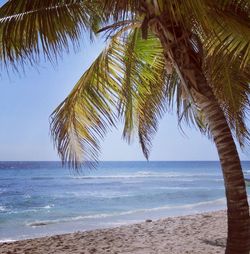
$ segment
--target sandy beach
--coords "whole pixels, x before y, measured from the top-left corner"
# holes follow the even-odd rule
[[[10,243],[0,243],[0,254],[7,254],[17,253],[34,254],[39,253],[44,254],[50,253],[57,254],[68,253],[73,254],[110,253],[114,254],[117,253],[156,254],[164,253],[179,254],[190,253],[195,254],[205,254],[224,253],[226,238],[226,215],[225,211],[214,212],[192,215],[176,217],[171,217],[153,221],[147,221],[140,223],[113,228],[74,233],[34,239],[18,241]]]

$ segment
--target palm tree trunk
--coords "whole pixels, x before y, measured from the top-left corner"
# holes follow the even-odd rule
[[[250,248],[250,226],[249,209],[246,190],[245,183],[240,161],[233,137],[224,114],[213,93],[212,89],[208,84],[202,69],[202,64],[197,54],[192,48],[188,41],[187,37],[180,35],[180,30],[174,34],[174,41],[169,37],[169,33],[174,31],[169,31],[166,22],[166,18],[160,21],[159,16],[151,27],[160,39],[164,49],[164,54],[167,62],[171,61],[174,67],[181,79],[181,84],[193,99],[195,104],[202,110],[217,148],[224,178],[224,182],[227,201],[228,232],[227,244],[225,254],[249,254]],[[178,33],[180,40],[175,38]]]
[[[208,94],[209,96],[193,94],[196,104],[201,108],[205,115],[212,135],[217,148],[223,173],[227,202],[228,230],[228,234],[226,250],[225,254],[249,254],[250,248],[250,236],[249,231],[250,227],[249,210],[245,185],[244,178],[238,154],[231,132],[224,115],[220,107],[214,97],[210,88],[203,78],[204,84],[200,83],[203,87],[202,92]],[[206,91],[204,86],[207,86],[207,93]]]

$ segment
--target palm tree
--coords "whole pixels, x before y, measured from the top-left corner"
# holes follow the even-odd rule
[[[187,0],[183,1],[173,0],[46,0],[9,0],[0,10],[1,60],[6,65],[11,64],[16,68],[29,62],[34,65],[42,54],[50,60],[57,59],[63,49],[69,50],[71,41],[73,46],[78,46],[83,31],[89,31],[92,38],[98,32],[103,32],[108,40],[107,46],[83,75],[67,98],[59,105],[52,115],[51,129],[58,152],[64,162],[75,168],[79,168],[84,162],[91,165],[98,160],[99,140],[103,138],[108,129],[116,124],[120,118],[124,121],[123,137],[129,142],[132,136],[137,133],[144,155],[148,158],[153,135],[157,131],[158,121],[166,111],[176,109],[180,123],[183,119],[198,127],[203,133],[213,138],[217,148],[224,178],[227,201],[228,227],[227,247],[225,253],[250,253],[250,218],[246,190],[241,165],[233,136],[237,139],[242,147],[249,139],[249,134],[244,120],[249,106],[250,57],[249,0],[243,0]]]

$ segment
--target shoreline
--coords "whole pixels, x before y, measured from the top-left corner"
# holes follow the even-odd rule
[[[0,232],[1,237],[0,239],[0,243],[13,242],[33,239],[58,235],[69,234],[73,232],[83,232],[117,227],[134,224],[141,223],[148,219],[155,221],[158,220],[170,217],[178,217],[219,211],[225,209],[225,198],[219,198],[219,199],[191,204],[187,204],[175,206],[164,206],[146,209],[139,209],[117,213],[101,213],[93,215],[70,217],[66,219],[64,218],[59,218],[52,220],[36,220],[23,222],[23,225],[17,225],[15,235],[11,235],[4,231]]]
[[[196,254],[204,253],[208,254],[211,253],[223,254],[225,249],[227,228],[226,223],[226,213],[225,210],[209,212],[183,216],[169,217],[152,221],[150,220],[144,222],[103,229],[97,229],[89,231],[71,233],[17,241],[11,242],[0,243],[0,254],[20,253],[33,254],[39,253],[46,254],[52,253],[55,254],[69,253],[78,254],[96,253],[100,254],[111,253],[124,253],[149,254],[168,253],[177,254],[188,253]]]

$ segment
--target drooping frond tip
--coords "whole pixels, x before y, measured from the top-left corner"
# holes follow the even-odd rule
[[[103,137],[110,126],[114,126],[118,115],[124,122],[124,135],[129,139],[133,132],[138,131],[144,154],[148,158],[149,141],[156,130],[158,117],[162,114],[164,106],[165,85],[164,80],[165,76],[164,59],[159,40],[155,37],[151,35],[146,42],[142,38],[138,28],[132,29],[129,26],[129,30],[124,34],[118,32],[117,35],[112,37],[107,47],[99,56],[87,71],[82,76],[71,93],[61,105],[56,109],[52,115],[51,130],[58,151],[63,161],[68,162],[71,167],[80,167],[82,161],[96,161],[98,157],[100,146],[99,139]],[[161,72],[159,76],[159,69]]]
[[[94,166],[98,159],[100,147],[99,139],[102,139],[109,128],[114,125],[115,120],[115,116],[112,110],[114,103],[109,87],[106,87],[105,79],[109,77],[102,76],[107,72],[104,59],[105,55],[101,54],[88,70],[80,79],[71,93],[59,107],[52,113],[51,129],[53,138],[55,141],[55,145],[61,158],[64,163],[68,163],[68,166],[76,169],[86,165],[90,165]]]

